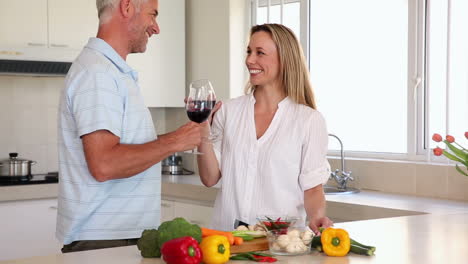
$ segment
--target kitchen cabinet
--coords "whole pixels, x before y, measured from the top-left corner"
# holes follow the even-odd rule
[[[58,242],[55,236],[57,209],[57,199],[41,199],[39,200],[30,200],[7,202],[0,202],[0,212],[2,225],[0,226],[1,248],[0,260],[21,258],[55,254],[59,254],[62,244]]]
[[[161,203],[161,222],[168,221],[173,219],[177,217],[182,217],[191,223],[196,224],[200,226],[207,227],[210,225],[213,212],[213,207],[196,204],[188,202],[175,201],[163,199]]]
[[[131,54],[127,57],[128,64],[138,72],[139,77],[138,81],[147,107],[183,107],[185,94],[185,4],[185,0],[171,0],[169,1],[159,1],[159,7],[160,11],[157,20],[160,27],[160,34],[152,36],[148,41],[147,49],[145,53]]]
[[[172,220],[174,217],[174,201],[164,200],[162,200],[161,203],[161,223],[163,222]]]
[[[80,50],[85,46],[89,38],[96,36],[99,23],[97,15],[96,2],[94,1],[59,0],[48,0],[48,17],[49,39],[49,48],[70,48]]]
[[[17,0],[13,1],[7,0],[0,0],[0,44],[8,46],[47,46],[48,41],[47,34],[47,0]]]
[[[209,227],[213,213],[213,207],[200,205],[196,204],[176,201],[174,203],[174,211],[175,217],[182,217],[191,223],[196,224],[202,227]]]
[[[98,24],[97,11],[94,1],[58,0],[17,0],[13,1],[5,0],[0,0],[0,45],[16,47],[34,47],[67,48],[79,50],[85,45],[89,37],[96,35]]]

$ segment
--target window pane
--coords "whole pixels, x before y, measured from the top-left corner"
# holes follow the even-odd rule
[[[282,24],[290,28],[295,34],[298,39],[300,39],[300,4],[299,0],[284,0],[283,11],[283,22],[281,23],[281,16],[280,1],[276,0],[272,0],[270,10],[270,23],[276,23]],[[259,1],[259,7],[257,8],[257,12],[256,23],[259,24],[267,23],[267,1]]]
[[[449,133],[455,137],[458,143],[462,144],[466,148],[468,148],[468,140],[464,139],[464,132],[468,130],[468,15],[468,0],[451,0],[452,5],[451,9],[452,17],[451,21],[450,64],[450,72],[449,77],[450,81],[449,100]]]
[[[464,139],[464,133],[468,128],[468,32],[467,28],[468,22],[468,1],[464,0],[451,0],[450,39],[449,53],[447,54],[447,28],[448,6],[446,1],[432,1],[430,10],[429,45],[429,73],[428,77],[429,83],[428,87],[429,91],[429,137],[435,132],[444,135],[447,133],[455,137],[458,143],[468,148],[467,140]],[[438,147],[445,147],[430,140],[430,148]],[[449,64],[447,64],[447,56],[449,54]],[[449,106],[447,113],[447,97]],[[447,76],[449,85],[447,90]]]
[[[289,3],[284,5],[283,16],[283,24],[288,27],[295,33],[296,37],[300,40],[300,4],[301,3],[298,2],[294,3]]]
[[[258,7],[257,10],[256,16],[257,16],[256,20],[256,24],[262,24],[267,23],[268,19],[267,18],[267,7]]]
[[[342,139],[346,150],[401,153],[407,153],[407,76],[408,46],[408,0],[310,0],[310,62],[311,80],[317,96],[318,110],[323,113],[327,121],[329,132],[337,135]],[[330,149],[339,149],[339,145],[334,140],[330,140]]]
[[[428,85],[427,85],[429,101],[428,100],[429,131],[429,135],[436,133],[445,134],[446,130],[446,85],[447,61],[446,57],[447,53],[447,10],[448,6],[446,1],[431,1],[430,10],[428,49],[428,68],[427,75]],[[434,148],[437,144],[430,139],[430,148]]]

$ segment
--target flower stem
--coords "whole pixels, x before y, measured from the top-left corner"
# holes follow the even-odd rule
[[[465,151],[467,151],[467,149],[466,149],[462,146],[456,142],[454,142],[455,144],[459,146],[459,147]]]

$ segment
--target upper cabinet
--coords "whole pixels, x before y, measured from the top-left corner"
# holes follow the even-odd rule
[[[97,16],[97,12],[94,0],[0,0],[0,46],[11,46],[15,48],[28,47],[43,47],[50,51],[58,51],[55,53],[71,52],[73,59],[86,44],[89,38],[96,35],[99,22]],[[147,107],[183,107],[185,94],[185,0],[167,0],[159,2],[159,15],[157,19],[160,27],[160,34],[154,35],[149,39],[146,52],[138,54],[131,54],[127,57],[127,61],[131,67],[139,72],[139,84]],[[39,52],[45,51],[38,48]]]
[[[17,0],[13,1],[7,0],[0,0],[0,43],[3,45],[24,47],[25,46],[47,46],[48,42],[47,33],[48,35],[47,22],[47,0]]]
[[[66,47],[80,50],[87,44],[89,37],[96,37],[99,22],[97,16],[96,1],[92,0],[88,0],[84,1],[80,0],[48,0],[48,13],[49,43],[49,47],[54,48]]]
[[[13,1],[5,0],[0,0],[0,44],[17,47],[40,47],[81,49],[87,41],[89,37],[95,36],[98,24],[97,13],[94,1],[58,0],[17,0]]]
[[[159,15],[157,19],[160,29],[160,34],[152,36],[148,41],[147,49],[145,53],[135,54],[130,54],[127,58],[128,64],[139,73],[139,83],[145,102],[148,107],[183,107],[185,94],[185,0],[168,0],[166,1],[159,1]]]

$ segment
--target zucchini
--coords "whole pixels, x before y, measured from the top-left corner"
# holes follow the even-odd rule
[[[356,254],[369,256],[373,256],[374,255],[374,251],[371,250],[371,249],[359,246],[355,244],[351,244],[350,251]]]
[[[376,249],[376,247],[372,246],[368,246],[360,243],[355,240],[351,239],[350,240],[351,245],[350,250],[350,252],[352,252],[356,254],[369,256],[373,256]],[[314,236],[311,243],[311,248],[321,252],[323,251],[321,241],[321,236]]]
[[[316,248],[318,244],[319,245],[321,246],[321,236],[314,236],[311,243],[311,248]]]
[[[367,248],[373,251],[374,253],[376,249],[374,246],[368,246],[360,243],[355,240],[351,239],[350,238],[352,246],[353,244],[360,247]]]

